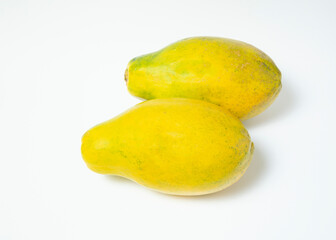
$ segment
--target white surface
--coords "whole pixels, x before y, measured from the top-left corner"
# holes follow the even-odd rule
[[[335,239],[335,203],[336,163],[335,150],[336,28],[335,1],[147,1],[68,1],[28,1],[0,0],[0,240],[17,239],[23,240],[114,239],[277,239]],[[219,193],[202,197],[174,197],[156,193],[121,178],[98,175],[88,170],[80,156],[81,135],[89,128],[122,112],[139,101],[128,94],[123,78],[125,68],[129,60],[136,56],[157,50],[179,39],[201,35],[229,37],[251,43],[271,56],[283,73],[283,88],[277,100],[266,112],[245,123],[255,144],[256,151],[250,167],[244,177],[232,187]]]

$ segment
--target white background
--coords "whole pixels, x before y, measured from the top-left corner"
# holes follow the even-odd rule
[[[33,1],[0,0],[0,240],[139,239],[295,239],[335,239],[336,165],[335,149],[336,29],[335,1],[210,1],[184,1],[180,0],[160,1],[65,0]],[[127,180],[95,174],[88,169],[81,158],[80,147],[82,134],[91,127],[122,112],[140,101],[128,94],[123,77],[127,63],[133,57],[154,51],[182,38],[201,35],[227,37],[245,41],[256,46],[271,56],[282,72],[283,89],[273,105],[258,117],[244,122],[255,144],[256,150],[249,169],[240,181],[222,192],[200,197],[173,197],[154,192]]]

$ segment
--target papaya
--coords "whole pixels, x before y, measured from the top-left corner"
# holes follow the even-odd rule
[[[245,120],[253,117],[261,113],[275,100],[281,89],[281,73],[270,57],[252,45],[236,40],[214,37],[193,37],[176,42],[158,51],[137,57],[131,60],[128,64],[125,73],[125,80],[127,84],[128,91],[133,95],[144,99],[169,98],[189,98],[207,101],[223,107],[240,119]]]
[[[148,188],[164,193],[176,195],[202,195],[219,191],[229,186],[238,180],[244,173],[248,167],[253,154],[254,147],[249,135],[240,120],[223,108],[214,104],[194,99],[171,98],[167,99],[155,99],[142,102],[123,113],[90,129],[83,135],[81,149],[82,155],[87,167],[97,173],[117,175],[130,179]]]

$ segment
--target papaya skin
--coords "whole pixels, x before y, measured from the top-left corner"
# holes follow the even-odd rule
[[[254,146],[247,131],[239,120],[226,110],[216,105],[199,100],[172,98],[168,99],[158,99],[146,101],[137,105],[113,119],[100,124],[87,131],[82,138],[81,152],[84,160],[88,167],[95,172],[102,174],[110,174],[122,176],[130,179],[148,188],[168,194],[177,195],[202,195],[219,191],[229,186],[235,182],[244,174],[250,163],[253,154]]]
[[[213,37],[195,37],[182,40],[172,44],[156,52],[145,55],[132,59],[128,64],[125,74],[125,79],[129,92],[133,95],[144,99],[167,98],[189,98],[207,101],[224,107],[241,120],[245,120],[253,117],[261,113],[275,100],[281,89],[281,73],[271,58],[261,51],[251,45],[240,41],[229,39]]]

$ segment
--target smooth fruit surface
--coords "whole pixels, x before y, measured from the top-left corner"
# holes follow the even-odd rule
[[[129,62],[125,74],[125,78],[129,92],[134,95],[146,99],[180,97],[204,100],[224,107],[237,117],[243,120],[250,118],[264,111],[274,100],[278,94],[281,88],[281,74],[279,70],[272,60],[264,53],[251,45],[243,42],[230,39],[211,37],[195,37],[182,40],[172,44],[156,52],[141,56],[133,59]]]
[[[119,175],[131,179],[144,186],[165,193],[179,195],[198,195],[210,193],[221,190],[235,182],[243,175],[251,160],[254,148],[247,131],[239,120],[221,107],[207,102],[190,99],[155,99],[138,104],[124,113],[89,130],[83,136],[81,149],[83,158],[90,169],[98,173]]]

